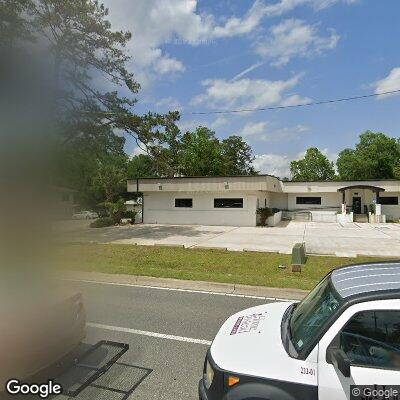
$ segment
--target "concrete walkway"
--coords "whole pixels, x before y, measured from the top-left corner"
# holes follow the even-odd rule
[[[300,242],[305,242],[307,253],[311,254],[330,255],[346,257],[354,257],[358,255],[386,257],[400,257],[400,224],[378,224],[374,225],[357,223],[342,224],[334,223],[300,222],[282,222],[279,226],[271,228],[253,227],[238,227],[163,225],[142,225],[115,227],[98,229],[82,228],[81,224],[78,229],[64,234],[67,240],[85,242],[170,246],[179,246],[189,248],[213,248],[226,249],[232,251],[252,251],[290,253],[294,244]]]

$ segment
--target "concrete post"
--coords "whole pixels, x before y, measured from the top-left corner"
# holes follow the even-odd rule
[[[343,189],[342,194],[342,214],[346,214],[346,203],[345,196],[345,192]]]

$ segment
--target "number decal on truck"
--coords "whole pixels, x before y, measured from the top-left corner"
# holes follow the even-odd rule
[[[315,376],[316,372],[315,374],[315,369],[305,367],[301,367],[301,374],[304,375],[308,375]]]

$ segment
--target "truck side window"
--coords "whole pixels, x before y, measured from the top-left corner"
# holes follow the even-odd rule
[[[347,324],[343,329],[340,336],[340,345],[349,358],[352,365],[376,368],[380,368],[400,370],[400,311],[389,311],[366,311],[356,314]]]

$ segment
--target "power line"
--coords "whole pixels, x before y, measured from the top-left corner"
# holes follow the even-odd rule
[[[381,96],[393,94],[400,93],[400,89],[396,90],[371,94],[367,95],[355,96],[343,98],[326,100],[316,101],[305,103],[301,103],[293,105],[281,106],[266,107],[260,108],[238,109],[210,111],[204,111],[181,113],[183,115],[204,115],[227,114],[255,112],[295,108],[316,106],[319,105],[328,104],[351,101]]]
[[[259,108],[239,109],[208,111],[181,112],[180,115],[205,115],[226,114],[245,113],[266,111],[287,109],[316,106],[320,105],[338,103],[364,99],[400,93],[400,89],[395,90],[365,95],[355,96],[336,99],[323,100],[284,106],[276,106]],[[100,111],[83,111],[83,113],[88,114],[110,115],[114,115],[119,114],[114,112]]]

